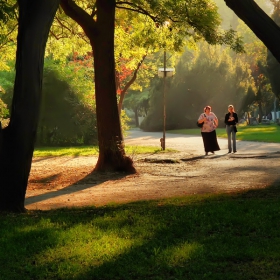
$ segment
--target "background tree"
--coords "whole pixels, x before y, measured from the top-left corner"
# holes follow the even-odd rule
[[[244,99],[242,101],[242,106],[240,111],[242,112],[242,116],[244,116],[247,121],[248,124],[250,124],[250,119],[251,115],[250,112],[251,112],[255,109],[251,107],[255,103],[256,97],[255,91],[256,93],[256,91],[251,85],[248,89]]]
[[[92,145],[97,143],[96,124],[95,103],[92,95],[93,89],[92,78],[92,74],[87,67],[75,60],[70,62],[67,66],[57,65],[52,60],[46,59],[45,66],[43,84],[42,102],[41,106],[36,145],[54,145],[58,146],[81,145]]]
[[[280,41],[280,27],[260,8],[254,0],[224,0],[227,6],[233,10],[237,16],[245,22],[245,23],[255,34],[266,46],[269,49],[276,59],[280,62],[280,47],[279,49]]]
[[[17,17],[15,1],[8,0],[10,1],[0,1],[0,69],[8,69],[11,67],[5,62],[8,60],[15,57],[16,45],[17,26],[18,24],[16,17]]]
[[[95,106],[94,98],[92,96],[93,89],[92,78],[92,73],[87,64],[84,66],[81,60],[72,60],[62,65],[51,59],[45,59],[43,78],[42,95],[39,121],[35,145],[51,145],[62,146],[93,144],[97,143],[96,127]],[[12,98],[13,94],[13,83],[15,74],[12,70],[6,71],[2,70],[0,73],[0,81],[6,91],[2,96],[2,99],[9,107],[11,109]],[[9,117],[9,112],[6,113],[4,121]],[[92,67],[92,63],[89,65]]]
[[[147,88],[143,91],[136,91],[130,90],[128,95],[126,99],[124,100],[124,104],[125,108],[126,108],[133,111],[134,115],[134,123],[136,127],[139,127],[139,117],[143,117],[147,116],[149,108],[150,92],[149,88]]]
[[[218,46],[212,46],[205,43],[199,43],[197,50],[186,49],[185,53],[182,55],[176,66],[176,74],[172,79],[168,79],[169,86],[167,91],[166,102],[166,109],[167,113],[166,124],[167,129],[190,128],[196,126],[196,121],[199,114],[207,104],[211,105],[215,113],[218,117],[222,117],[226,112],[228,104],[233,103],[238,111],[249,86],[252,82],[249,65],[245,63],[240,58],[232,58],[228,49]],[[162,106],[162,88],[161,81],[159,81],[152,94],[149,113],[146,119],[142,123],[140,127],[146,130],[153,130],[161,131],[163,121]]]
[[[255,84],[257,89],[255,97],[255,102],[258,107],[258,116],[259,114],[258,120],[260,124],[261,122],[263,117],[266,117],[271,111],[273,107],[273,94],[271,89],[271,85],[269,80],[266,76],[268,75],[261,74],[266,72],[266,66],[263,66],[260,62],[257,67],[255,69],[252,74],[255,80]]]
[[[158,55],[159,51],[165,48],[170,52],[180,52],[184,44],[187,44],[187,39],[182,42],[182,38],[178,36],[170,36],[170,28],[155,28],[155,26],[160,27],[160,25],[156,25],[154,21],[146,16],[138,13],[132,13],[123,9],[118,9],[116,15],[115,42],[115,49],[117,92],[119,95],[119,101],[118,105],[119,111],[122,109],[123,101],[129,89],[142,91],[145,88],[149,87],[150,80],[154,77],[157,72],[157,68],[162,62],[162,57]]]
[[[233,49],[240,49],[240,41],[236,39],[232,30],[225,32],[220,32],[219,27],[220,22],[215,5],[208,1],[198,1],[187,3],[184,1],[164,1],[166,0],[152,2],[144,1],[133,1],[119,2],[114,0],[106,1],[97,0],[90,10],[86,5],[78,6],[73,0],[62,0],[61,5],[67,15],[80,24],[91,43],[94,57],[97,120],[99,147],[99,157],[95,170],[117,170],[135,172],[131,158],[126,157],[123,147],[123,138],[121,132],[116,95],[114,48],[115,8],[121,8],[146,15],[159,25],[170,19],[172,23],[172,31],[169,36],[176,36],[182,39],[177,42],[183,41],[183,37],[189,36],[196,40],[203,38],[213,44],[229,43]]]

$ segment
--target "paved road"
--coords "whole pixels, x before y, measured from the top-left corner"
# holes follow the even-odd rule
[[[190,154],[204,154],[203,144],[201,136],[185,135],[166,133],[166,148],[172,148],[177,150],[186,152]],[[280,152],[280,143],[270,143],[247,141],[237,141],[237,154],[262,154]],[[158,146],[160,149],[160,139],[162,136],[162,132],[144,132],[139,129],[131,129],[128,134],[125,138],[125,143],[131,145],[137,145]],[[216,154],[224,154],[228,152],[227,145],[227,139],[222,138],[218,138],[218,142],[221,149],[220,151],[216,152]]]

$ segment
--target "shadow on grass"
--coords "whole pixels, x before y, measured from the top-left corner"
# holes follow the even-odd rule
[[[0,254],[1,276],[5,279],[72,279],[163,279],[190,279],[194,280],[209,279],[237,279],[241,280],[256,279],[280,279],[280,236],[279,232],[280,218],[280,188],[278,186],[260,190],[253,190],[227,195],[206,195],[145,202],[145,201],[120,205],[95,208],[83,208],[48,211],[31,211],[27,214],[0,216],[1,229]],[[70,231],[76,233],[70,238],[66,236]]]
[[[78,192],[86,189],[94,187],[105,182],[109,180],[118,180],[128,175],[126,173],[112,172],[92,172],[80,180],[64,188],[57,190],[47,192],[39,195],[33,196],[31,196],[25,199],[25,204],[26,206],[30,204],[36,203],[42,201],[52,198],[58,197],[66,194]],[[53,181],[56,177],[60,176],[60,174],[59,174],[55,174],[57,175],[51,176]],[[44,181],[47,178],[43,178]]]

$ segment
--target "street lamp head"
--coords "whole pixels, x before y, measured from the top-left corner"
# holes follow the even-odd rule
[[[164,76],[164,72],[166,72],[166,77],[171,77],[173,76],[175,72],[175,68],[158,68],[158,77],[163,78]]]

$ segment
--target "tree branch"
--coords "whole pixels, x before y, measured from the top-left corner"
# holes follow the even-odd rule
[[[158,22],[160,21],[158,16],[153,16],[147,11],[141,7],[133,3],[128,2],[124,1],[119,1],[115,3],[117,8],[131,11],[139,13],[147,16],[151,18],[154,22]],[[128,7],[124,6],[126,5],[130,7]]]
[[[121,113],[121,110],[125,94],[131,85],[136,80],[137,76],[137,74],[147,55],[146,53],[142,58],[140,62],[138,64],[136,68],[133,73],[133,75],[129,81],[126,84],[124,88],[121,92],[120,98],[118,106],[119,114]]]
[[[245,23],[255,34],[266,46],[280,63],[280,27],[259,7],[254,0],[224,0],[227,6],[234,11],[237,16],[245,22]]]
[[[80,25],[83,29],[86,34],[90,39],[94,36],[92,35],[96,33],[96,23],[91,16],[80,7],[72,0],[60,0],[60,4],[66,15],[70,17]]]

